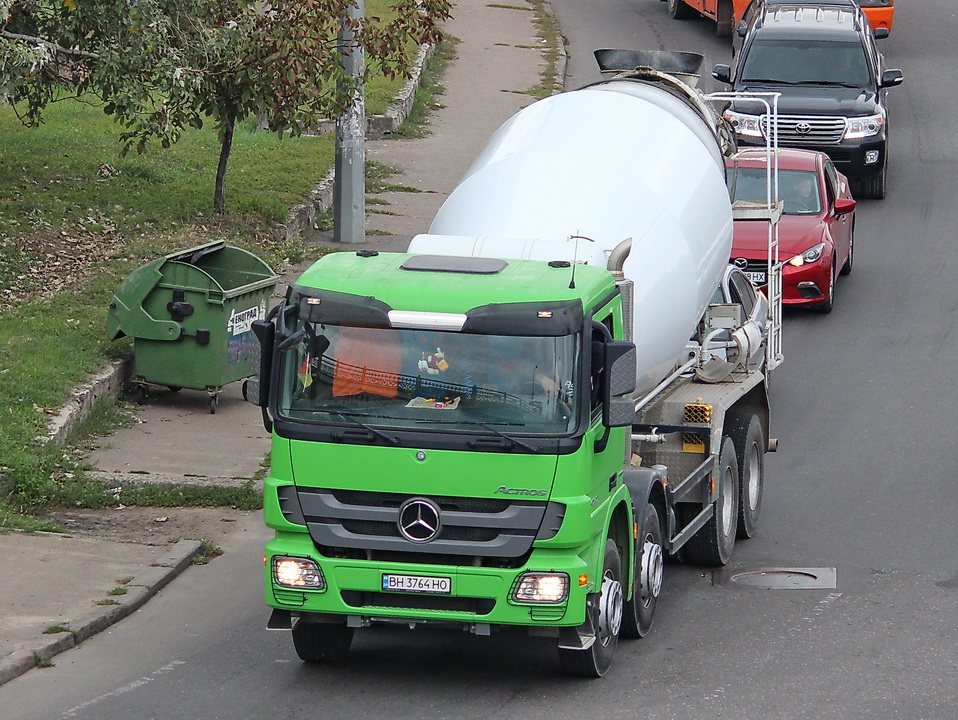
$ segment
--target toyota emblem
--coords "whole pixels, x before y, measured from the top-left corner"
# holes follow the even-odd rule
[[[802,121],[796,124],[795,129],[796,132],[803,135],[806,135],[811,132],[812,128],[811,123]]]
[[[441,530],[440,511],[438,506],[431,500],[424,498],[413,498],[408,500],[400,507],[397,523],[398,530],[403,537],[413,543],[426,543],[436,538]]]
[[[736,267],[740,269],[745,269],[748,265],[748,260],[745,258],[736,258],[733,262]]]

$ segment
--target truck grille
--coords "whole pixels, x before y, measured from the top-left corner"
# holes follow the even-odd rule
[[[824,144],[836,144],[842,141],[846,126],[846,119],[841,117],[779,115],[779,144],[786,146],[818,146]],[[762,116],[761,125],[763,134],[767,136],[768,132],[768,116]]]
[[[401,535],[398,524],[401,508],[412,496],[406,494],[298,488],[298,497],[303,519],[315,543],[330,556],[360,556],[366,559],[385,559],[412,555],[425,562],[451,563],[462,558],[520,558],[529,552],[545,515],[548,503],[540,501],[466,498],[450,496],[431,496],[426,498],[439,508],[440,529],[435,538],[427,542],[412,542]]]
[[[356,608],[380,608],[426,610],[469,613],[475,615],[488,615],[494,608],[496,603],[494,599],[462,597],[442,597],[419,595],[402,595],[382,593],[376,593],[344,590],[340,592],[343,600],[347,605]]]

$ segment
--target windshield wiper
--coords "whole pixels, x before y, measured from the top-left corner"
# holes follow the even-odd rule
[[[861,89],[859,85],[857,84],[840,81],[822,80],[808,80],[799,82],[792,84],[801,85],[832,86],[849,87],[847,88]]]
[[[746,84],[751,83],[764,83],[768,84],[791,85],[802,84],[795,82],[772,78],[743,78],[742,82]]]
[[[476,421],[459,422],[458,424],[469,425],[475,425],[481,427],[490,432],[510,442],[518,445],[533,453],[539,453],[540,449],[530,445],[519,439],[506,434],[496,429],[485,423]]]
[[[337,415],[358,426],[363,428],[372,434],[394,445],[400,445],[399,439],[383,432],[371,426],[356,419],[358,413],[352,413],[327,409],[322,412]]]

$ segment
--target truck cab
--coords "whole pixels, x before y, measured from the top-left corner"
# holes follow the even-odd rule
[[[616,339],[623,335],[621,297],[609,271],[563,263],[362,252],[329,254],[303,275],[276,311],[273,322],[257,325],[266,358],[268,393],[262,393],[274,436],[273,464],[265,489],[265,520],[276,536],[266,547],[266,600],[283,623],[295,613],[294,641],[306,660],[344,653],[353,628],[401,617],[406,624],[452,624],[484,635],[494,627],[535,625],[577,645],[589,602],[607,605],[613,584],[629,603],[630,588],[602,577],[609,533],[622,557],[614,575],[631,578],[630,559],[634,556],[630,494],[622,479],[626,426],[632,423],[631,401],[616,420],[613,394],[625,395],[635,386],[608,378],[629,378],[631,367],[610,368],[633,347]],[[593,630],[607,646],[620,626],[599,612]]]

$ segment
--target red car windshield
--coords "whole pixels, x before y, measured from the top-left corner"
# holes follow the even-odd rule
[[[779,170],[779,190],[780,198],[783,202],[783,212],[787,215],[817,215],[823,210],[818,176],[815,171],[795,170]],[[766,200],[766,171],[764,167],[740,167],[728,169],[728,182],[733,201],[744,201],[763,204]]]

